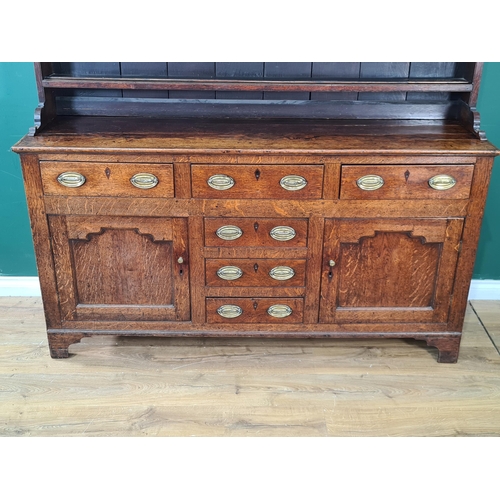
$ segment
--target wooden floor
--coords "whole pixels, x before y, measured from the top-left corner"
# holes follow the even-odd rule
[[[455,364],[437,364],[437,350],[416,341],[392,340],[355,341],[335,340],[161,339],[88,338],[70,347],[71,357],[65,360],[53,360],[49,357],[40,298],[2,297],[0,301],[0,436],[500,436],[500,301],[474,301],[469,305],[459,361]]]

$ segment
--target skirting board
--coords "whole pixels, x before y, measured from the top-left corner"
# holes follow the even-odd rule
[[[38,277],[10,277],[0,276],[0,297],[5,296],[41,296],[39,281]],[[468,300],[500,300],[500,280],[472,280]]]
[[[0,297],[5,296],[34,296],[36,297],[41,296],[40,286],[38,277],[14,277],[0,276]]]

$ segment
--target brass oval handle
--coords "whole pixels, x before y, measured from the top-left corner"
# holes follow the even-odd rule
[[[216,190],[226,190],[231,188],[234,186],[235,182],[233,178],[227,175],[223,174],[215,174],[208,179],[207,182],[210,187]]]
[[[158,178],[154,175],[150,173],[136,173],[130,180],[131,184],[135,187],[141,189],[151,189],[155,187],[159,182]]]
[[[295,274],[294,270],[290,267],[286,266],[277,266],[270,270],[269,275],[272,278],[279,281],[285,281],[292,278]]]
[[[275,226],[270,232],[270,236],[274,239],[278,241],[288,241],[292,239],[296,236],[296,232],[292,227],[286,226]]]
[[[57,177],[57,181],[62,185],[66,187],[75,188],[82,186],[86,181],[85,176],[79,173],[75,172],[64,172]]]
[[[216,231],[216,235],[221,239],[230,241],[235,240],[239,238],[243,235],[243,231],[239,227],[231,225],[225,225],[227,226],[222,226]]]
[[[384,185],[384,181],[382,177],[376,175],[370,174],[372,175],[366,175],[360,178],[356,182],[358,187],[363,190],[368,191],[372,191],[380,189]]]
[[[243,312],[242,308],[236,305],[222,305],[217,309],[217,313],[222,317],[230,319],[235,318],[240,316]]]
[[[235,266],[224,266],[217,270],[217,276],[222,279],[230,281],[239,279],[243,274],[243,272],[239,267]]]
[[[287,175],[280,180],[280,184],[283,189],[290,191],[297,191],[302,189],[306,187],[308,181],[304,177],[297,175]]]
[[[287,317],[291,315],[293,311],[292,310],[288,305],[280,304],[275,304],[277,305],[273,305],[268,308],[267,313],[271,316],[277,318],[283,318]]]
[[[453,188],[456,184],[456,179],[449,175],[445,174],[440,174],[431,178],[428,182],[430,187],[436,190],[447,190]]]

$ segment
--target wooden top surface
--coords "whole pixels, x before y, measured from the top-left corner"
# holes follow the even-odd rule
[[[259,154],[263,153],[294,154],[413,154],[417,153],[450,155],[457,154],[495,155],[500,153],[489,141],[482,141],[456,123],[435,120],[213,120],[176,119],[172,120],[139,118],[85,117],[60,117],[34,137],[25,137],[13,147],[14,152],[77,153],[124,153],[236,153]]]

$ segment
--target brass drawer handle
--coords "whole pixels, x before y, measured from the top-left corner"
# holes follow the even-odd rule
[[[220,268],[217,272],[217,276],[222,279],[230,281],[238,279],[243,275],[243,271],[239,268],[235,266],[225,266]]]
[[[236,305],[222,305],[224,306],[220,306],[217,310],[217,313],[222,317],[230,319],[235,318],[240,316],[243,312],[242,308]]]
[[[304,177],[296,175],[287,175],[280,180],[280,184],[283,189],[290,191],[297,191],[302,189],[306,187],[308,181]]]
[[[436,190],[447,190],[453,188],[456,184],[456,179],[449,175],[445,174],[440,174],[431,178],[428,182],[430,187]]]
[[[363,190],[368,191],[372,191],[380,189],[384,184],[383,178],[377,175],[365,175],[356,181],[358,187]]]
[[[277,305],[273,305],[268,308],[267,313],[271,316],[277,318],[284,318],[290,316],[293,312],[291,308],[287,305],[279,304],[275,304]]]
[[[274,279],[280,281],[285,281],[291,279],[295,274],[294,270],[290,267],[286,266],[278,266],[274,268],[269,272],[269,276]]]
[[[221,226],[216,232],[216,235],[221,239],[229,241],[238,239],[243,235],[243,231],[239,227],[231,225]]]
[[[233,178],[227,175],[223,174],[215,174],[208,179],[207,182],[210,187],[216,190],[226,190],[231,188],[234,186],[235,182]]]
[[[158,179],[155,175],[148,173],[136,173],[130,180],[131,184],[135,187],[142,189],[150,189],[155,187],[159,183]]]
[[[278,241],[288,241],[292,239],[296,236],[296,232],[292,227],[286,226],[275,226],[270,232],[270,236],[274,239]]]
[[[86,182],[86,178],[82,174],[75,172],[64,172],[57,177],[57,181],[62,185],[66,187],[72,188],[76,188],[82,186]]]

